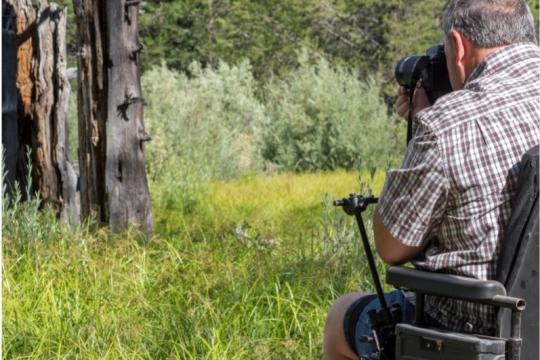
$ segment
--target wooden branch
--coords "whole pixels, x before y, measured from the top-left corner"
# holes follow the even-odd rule
[[[129,7],[133,6],[137,6],[142,2],[139,0],[125,0],[124,11],[124,20],[129,26],[132,23],[131,18],[129,14]]]
[[[138,57],[139,54],[143,52],[144,48],[144,45],[141,43],[139,43],[136,49],[131,52],[130,56],[130,60],[135,61],[137,61]]]
[[[130,121],[127,115],[127,110],[130,105],[137,103],[145,103],[145,101],[143,97],[133,97],[129,94],[128,93],[125,97],[125,98],[124,102],[123,102],[117,106],[117,115],[119,116],[126,121]]]

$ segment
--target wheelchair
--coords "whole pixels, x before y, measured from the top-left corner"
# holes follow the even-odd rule
[[[388,267],[386,282],[399,289],[404,289],[416,293],[415,319],[412,325],[388,320],[385,325],[373,325],[374,337],[381,330],[382,338],[376,340],[376,350],[368,359],[379,360],[533,360],[540,359],[539,349],[539,230],[538,196],[539,190],[539,147],[537,146],[525,153],[520,163],[517,192],[512,202],[512,213],[501,247],[496,280],[485,281],[459,276],[425,271],[403,267]],[[444,297],[493,306],[497,313],[496,334],[492,336],[453,332],[426,326],[423,320],[425,296]],[[363,243],[380,300],[382,292],[361,216],[368,204],[376,202],[376,198],[352,195],[348,198],[333,202],[337,206],[342,206],[347,214],[356,216]],[[392,320],[391,312],[383,301],[378,317]]]

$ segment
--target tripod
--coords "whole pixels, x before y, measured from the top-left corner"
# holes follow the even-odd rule
[[[374,345],[375,353],[370,356],[370,359],[389,360],[394,359],[395,349],[395,326],[401,319],[401,308],[397,306],[390,308],[386,302],[372,252],[362,216],[362,213],[367,209],[368,205],[377,203],[378,199],[371,195],[366,197],[350,193],[349,197],[334,201],[334,206],[338,206],[342,207],[345,213],[356,218],[368,264],[381,308],[380,310],[372,310],[368,313],[373,331],[373,336],[362,339]]]

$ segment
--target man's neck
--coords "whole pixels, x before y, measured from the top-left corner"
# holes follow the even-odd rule
[[[494,53],[505,47],[506,46],[498,46],[500,47],[484,48],[475,47],[470,58],[466,65],[468,67],[466,68],[467,74],[467,78],[469,78],[471,74],[477,66],[485,60],[485,58]]]

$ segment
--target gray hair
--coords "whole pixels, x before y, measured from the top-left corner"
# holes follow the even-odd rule
[[[529,8],[524,0],[447,0],[442,17],[442,27],[447,37],[451,30],[456,30],[476,45],[483,48],[489,48],[523,42],[536,42],[534,20]]]

